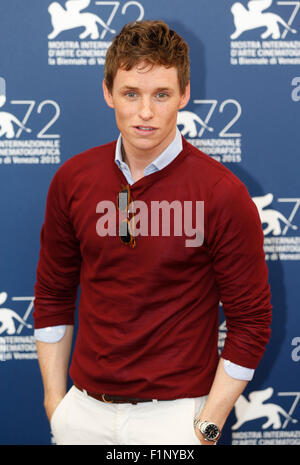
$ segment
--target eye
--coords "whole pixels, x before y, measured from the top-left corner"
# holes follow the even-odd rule
[[[164,92],[158,92],[157,94],[157,98],[161,100],[166,99],[168,96],[168,94]]]
[[[127,92],[126,92],[125,96],[131,99],[134,98],[135,98],[137,97],[137,93],[133,91],[129,91]]]

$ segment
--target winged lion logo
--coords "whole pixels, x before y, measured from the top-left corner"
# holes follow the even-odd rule
[[[231,39],[236,39],[246,31],[258,28],[265,27],[265,31],[261,35],[262,40],[270,37],[275,40],[281,38],[281,34],[279,24],[292,33],[295,34],[297,31],[288,24],[277,14],[270,12],[265,12],[272,4],[274,0],[250,0],[247,5],[248,9],[246,8],[239,2],[233,3],[231,10],[234,18],[234,22],[236,30],[234,32],[231,36]]]

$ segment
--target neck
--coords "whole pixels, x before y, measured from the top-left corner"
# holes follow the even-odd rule
[[[166,148],[167,148],[174,139],[176,134],[176,127],[175,130],[170,137],[165,140],[164,143],[152,148],[151,152],[147,150],[137,150],[133,148],[128,145],[126,140],[122,139],[122,144],[121,148],[123,161],[128,165],[131,172],[133,178],[135,182],[140,178],[144,177],[144,169],[156,159],[159,155],[163,153]]]
[[[125,149],[125,148],[122,142],[121,148],[122,156],[123,160],[129,167],[131,171],[144,171],[144,169],[157,157],[149,154],[148,158],[145,154],[141,154],[133,153]]]
[[[123,160],[129,167],[134,182],[136,182],[140,179],[144,177],[144,170],[152,160],[148,161],[144,158],[142,159],[138,157],[135,158],[134,156],[128,157],[125,151],[123,144],[122,145],[122,156]]]

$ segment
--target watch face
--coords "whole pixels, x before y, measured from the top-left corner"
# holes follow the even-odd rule
[[[205,427],[205,431],[204,433],[207,439],[210,440],[214,440],[218,437],[219,433],[219,430],[217,426],[211,423]]]

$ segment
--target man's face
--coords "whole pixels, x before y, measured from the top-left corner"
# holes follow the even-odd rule
[[[188,85],[183,96],[180,92],[177,70],[175,67],[169,68],[157,65],[151,67],[140,64],[128,71],[122,69],[118,70],[114,80],[112,94],[108,90],[104,81],[103,86],[104,96],[108,105],[115,110],[116,122],[121,133],[126,154],[141,158],[145,157],[154,159],[170,144],[175,137],[178,111],[188,103],[190,95],[190,86]]]

